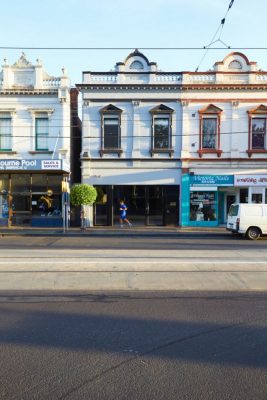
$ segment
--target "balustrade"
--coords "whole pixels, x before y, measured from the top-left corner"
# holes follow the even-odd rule
[[[115,75],[91,75],[90,77],[90,81],[93,82],[117,82],[117,76]]]
[[[172,83],[181,82],[182,80],[182,75],[178,74],[159,74],[155,76],[155,81],[160,82],[167,82],[169,83],[174,82]]]
[[[61,78],[48,78],[50,79],[46,79],[43,81],[43,85],[45,88],[58,87],[59,87],[61,82]]]

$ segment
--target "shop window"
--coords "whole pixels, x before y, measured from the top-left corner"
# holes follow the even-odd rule
[[[0,120],[0,151],[12,151],[12,141],[11,122],[11,118],[9,117],[2,117],[1,115]]]
[[[62,202],[61,195],[55,195],[52,193],[47,194],[47,193],[42,194],[44,195],[36,195],[38,194],[32,195],[32,216],[35,217],[60,217],[62,214]]]
[[[29,174],[12,174],[11,177],[11,190],[13,193],[18,192],[16,193],[29,192],[31,188],[31,175]]]
[[[33,174],[32,177],[32,192],[47,192],[47,175],[45,174]]]
[[[0,194],[0,218],[8,218],[9,211],[8,202],[8,196],[5,194]]]
[[[35,120],[35,124],[36,142],[36,151],[47,151],[49,150],[48,145],[48,118],[41,118],[37,117]]]
[[[63,178],[62,175],[52,175],[52,174],[47,176],[48,183],[48,187],[47,190],[51,190],[55,193],[61,193],[62,183]]]
[[[262,202],[262,193],[252,193],[252,203],[259,204],[263,203]]]
[[[194,191],[190,193],[190,221],[195,221],[199,222],[204,221],[216,221],[217,217],[216,212],[216,192],[207,192],[199,191],[201,192]]]
[[[210,105],[206,107],[199,110],[200,123],[199,144],[199,148],[198,153],[201,158],[205,153],[215,153],[219,157],[221,156],[222,150],[220,150],[220,123],[222,110],[214,105],[210,104]]]
[[[9,176],[6,174],[0,174],[0,194],[7,194],[7,193],[9,190]]]
[[[13,194],[11,198],[12,209],[13,213],[18,212],[29,212],[31,208],[30,205],[30,196],[18,194],[16,193],[17,194]]]
[[[248,203],[248,189],[246,188],[242,189],[240,189],[240,203]]]

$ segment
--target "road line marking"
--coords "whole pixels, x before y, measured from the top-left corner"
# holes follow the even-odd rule
[[[68,264],[72,265],[83,264],[115,264],[113,263],[120,264],[127,264],[131,263],[138,264],[159,264],[157,265],[166,264],[253,264],[267,264],[267,260],[243,261],[230,260],[224,261],[207,261],[201,260],[191,261],[181,260],[173,261],[175,260],[167,261],[160,261],[156,260],[148,261],[137,261],[133,260],[119,261],[116,260],[112,261],[91,261],[93,260],[87,261],[52,261],[54,260],[48,261],[42,261],[38,259],[34,261],[31,260],[27,261],[18,261],[12,260],[0,261],[0,265],[15,264],[35,264],[38,262],[40,265],[45,264]]]

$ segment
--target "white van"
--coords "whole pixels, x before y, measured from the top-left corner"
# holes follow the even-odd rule
[[[235,233],[245,234],[248,239],[255,240],[259,238],[262,234],[267,234],[267,204],[250,204],[241,203],[237,204],[232,204],[229,210],[227,221],[227,229]]]

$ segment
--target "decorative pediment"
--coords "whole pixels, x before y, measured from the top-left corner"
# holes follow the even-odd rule
[[[223,112],[223,110],[216,106],[212,104],[207,105],[209,106],[203,107],[203,108],[199,110],[199,114],[219,114]]]
[[[128,55],[123,62],[118,62],[116,65],[116,69],[121,72],[134,73],[145,73],[156,70],[158,65],[154,62],[150,62],[146,56],[137,49],[136,49]]]
[[[175,111],[171,108],[170,108],[163,104],[161,104],[157,106],[150,110],[150,113],[154,114],[155,113],[172,113]]]
[[[99,110],[100,113],[122,113],[122,110],[119,108],[111,104],[108,105],[104,107]]]
[[[26,56],[24,52],[22,52],[22,54],[20,58],[13,64],[13,67],[19,68],[23,68],[28,67],[26,68],[33,67],[33,66],[26,58]]]
[[[56,109],[50,108],[40,108],[42,107],[38,108],[31,107],[26,110],[31,113],[33,117],[36,117],[36,115],[41,114],[46,114],[49,118],[52,115],[55,110]]]
[[[129,54],[126,58],[124,62],[125,64],[130,58],[134,58],[138,57],[142,59],[148,64],[149,64],[149,61],[147,57],[137,49],[135,49],[135,51]]]
[[[267,106],[266,106],[262,104],[260,105],[255,108],[251,109],[247,111],[249,115],[250,114],[267,114]]]
[[[224,60],[215,63],[214,66],[214,70],[223,72],[225,71],[235,73],[253,71],[257,70],[257,63],[249,60],[246,55],[240,52],[233,52],[229,54],[223,59]]]

